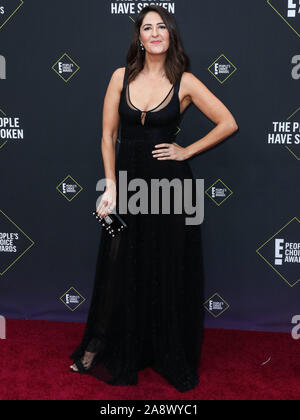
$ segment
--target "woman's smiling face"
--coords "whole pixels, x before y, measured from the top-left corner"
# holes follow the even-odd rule
[[[164,53],[168,50],[169,46],[169,32],[166,26],[161,17],[158,13],[150,11],[152,12],[148,12],[144,19],[140,28],[140,40],[144,46],[146,51],[151,54],[159,54]]]

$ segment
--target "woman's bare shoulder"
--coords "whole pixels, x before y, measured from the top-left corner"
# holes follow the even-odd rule
[[[197,82],[201,82],[193,73],[189,72],[183,72],[181,82],[182,83],[186,85],[192,85],[196,83],[197,85]]]
[[[123,78],[124,76],[126,67],[120,67],[116,69],[115,69],[113,73],[114,76],[115,74],[115,77],[119,78]]]
[[[118,90],[121,91],[123,87],[123,83],[126,67],[121,67],[114,70],[111,77],[111,81],[117,88],[118,86]]]
[[[193,96],[197,91],[200,95],[200,93],[209,91],[208,90],[208,89],[202,81],[196,76],[193,73],[189,72],[183,72],[181,82],[182,90],[186,96]]]
[[[186,102],[186,106],[188,106],[190,102],[191,104],[192,98],[191,92],[193,91],[193,90],[195,86],[195,80],[198,80],[192,73],[188,72],[183,72],[182,75],[180,83],[180,93],[182,100]]]

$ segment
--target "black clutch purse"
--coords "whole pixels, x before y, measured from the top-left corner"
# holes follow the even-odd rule
[[[128,227],[125,221],[124,220],[119,214],[115,213],[111,213],[105,217],[99,217],[97,213],[94,210],[92,213],[99,222],[108,232],[112,237],[116,237],[117,236]]]

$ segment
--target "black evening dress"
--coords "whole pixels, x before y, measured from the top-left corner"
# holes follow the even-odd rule
[[[153,109],[143,112],[132,104],[127,82],[128,70],[126,66],[124,84],[119,104],[120,124],[120,142],[116,163],[117,197],[116,211],[119,211],[119,181],[120,171],[126,171],[128,201],[138,190],[130,191],[128,185],[131,179],[140,178],[147,182],[149,194],[148,215],[137,212],[120,213],[128,225],[127,229],[114,239],[103,227],[101,234],[92,297],[85,330],[81,342],[69,357],[75,361],[83,355],[85,351],[96,352],[93,365],[86,373],[112,385],[136,385],[138,381],[138,371],[150,367],[181,393],[194,388],[199,382],[199,367],[203,336],[203,269],[201,245],[201,225],[186,224],[185,220],[188,215],[183,212],[177,215],[174,210],[174,189],[170,188],[171,205],[169,214],[163,214],[160,207],[156,214],[151,214],[151,200],[150,187],[151,179],[192,179],[194,201],[196,185],[188,161],[159,160],[151,155],[155,144],[174,142],[181,118],[178,92],[181,79],[176,82],[162,102]]]

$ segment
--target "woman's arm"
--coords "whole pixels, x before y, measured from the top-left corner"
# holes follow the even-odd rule
[[[115,160],[116,142],[118,133],[119,119],[118,107],[119,107],[120,96],[122,89],[125,68],[117,68],[112,75],[105,95],[103,108],[102,129],[102,134],[101,149],[104,165],[105,176],[107,180],[106,189],[116,185]]]
[[[192,73],[186,72],[182,75],[181,85],[181,89],[184,100],[188,103],[192,102],[212,121],[217,125],[205,136],[199,140],[185,147],[185,158],[187,159],[210,148],[225,139],[237,130],[238,126],[233,116],[226,106],[196,77]]]
[[[101,217],[106,217],[116,205],[116,197],[117,193],[116,188],[116,175],[115,168],[116,144],[119,122],[119,114],[118,110],[123,83],[125,68],[118,68],[112,75],[105,95],[103,108],[102,131],[101,150],[103,159],[106,182],[106,188],[102,196],[99,204],[97,208],[97,214]]]

